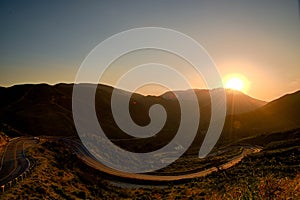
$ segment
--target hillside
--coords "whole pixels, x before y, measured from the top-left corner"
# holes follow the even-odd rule
[[[237,115],[230,115],[226,121],[224,132],[229,133],[228,138],[247,137],[260,134],[264,134],[273,132],[289,130],[295,128],[300,128],[300,120],[299,116],[300,110],[300,106],[298,105],[300,101],[300,91],[290,94],[284,95],[284,96],[269,103],[257,109],[250,112]]]
[[[267,102],[252,98],[252,97],[248,96],[241,92],[233,90],[227,89],[225,90],[226,94],[227,112],[228,115],[232,115],[244,113],[252,111],[258,108],[267,104]],[[184,91],[179,91],[167,92],[161,95],[162,98],[170,100],[174,100],[176,98],[174,94],[175,94],[187,101],[192,101],[192,94],[193,90],[188,90]],[[200,106],[204,107],[205,105],[210,106],[210,95],[209,90],[205,89],[195,89],[194,91],[196,95],[199,102]],[[212,92],[220,92],[220,89],[213,89]]]
[[[0,87],[0,114],[1,122],[10,126],[18,130],[24,134],[35,135],[73,135],[75,132],[72,116],[72,84],[60,84],[52,86],[44,84],[36,85],[18,85],[7,88]],[[141,125],[145,125],[149,123],[148,112],[148,108],[155,103],[160,103],[166,107],[170,107],[169,112],[170,120],[174,122],[178,117],[179,111],[177,107],[177,100],[165,98],[169,95],[167,93],[161,97],[145,96],[134,94],[131,101],[135,101],[135,106],[132,106],[132,116],[137,123]],[[265,103],[261,101],[253,99],[241,93],[227,91],[228,104],[227,102],[229,113],[240,113],[255,109]],[[100,85],[96,97],[96,108],[99,113],[104,113],[106,116],[100,119],[106,122],[102,124],[107,127],[107,123],[114,125],[110,111],[110,99],[113,88],[108,86]],[[197,95],[203,118],[208,123],[210,104],[210,98],[208,90],[196,90]],[[118,94],[121,100],[123,95],[130,95],[126,91],[118,90]],[[178,92],[180,94],[188,98],[190,91]],[[88,83],[84,87],[89,88]]]
[[[300,195],[300,189],[299,185],[300,177],[300,148],[299,144],[300,136],[300,129],[287,132],[270,134],[270,138],[277,138],[277,141],[270,141],[266,142],[262,151],[245,158],[239,163],[233,167],[225,170],[219,170],[205,177],[197,178],[182,182],[159,186],[130,184],[126,182],[121,182],[117,179],[106,175],[86,165],[82,162],[74,155],[73,151],[60,142],[42,141],[35,146],[31,147],[27,154],[30,158],[35,160],[35,166],[33,171],[28,176],[13,187],[0,194],[0,199],[43,199],[47,198],[54,199],[150,199],[155,197],[157,199],[270,199],[299,199]],[[280,135],[293,135],[293,140],[277,137]],[[189,167],[199,163],[197,159],[189,163]],[[262,139],[258,136],[257,141]]]
[[[24,134],[31,135],[42,135],[73,136],[77,135],[73,120],[72,111],[72,84],[59,84],[52,86],[44,84],[36,85],[19,85],[7,88],[0,88],[0,115],[1,129],[6,132],[11,136],[15,136]],[[297,104],[300,99],[300,92],[284,96],[267,104],[262,101],[254,99],[240,92],[229,90],[226,91],[227,98],[228,114],[223,132],[219,143],[228,142],[251,136],[296,128],[300,126],[300,121],[298,115],[300,108]],[[175,135],[179,126],[180,120],[180,112],[179,105],[172,92],[165,93],[161,96],[145,96],[137,94],[133,94],[131,98],[129,107],[131,116],[136,123],[140,125],[147,125],[150,121],[148,113],[150,106],[154,104],[160,104],[164,106],[167,112],[168,118],[164,127],[156,136],[149,139],[130,140],[134,138],[126,134],[118,128],[113,118],[110,107],[110,100],[113,88],[105,85],[99,85],[97,89],[95,100],[96,109],[98,118],[103,129],[114,143],[126,149],[142,152],[158,149],[167,144]],[[199,103],[201,119],[198,134],[193,144],[195,151],[199,148],[209,124],[210,116],[210,98],[208,90],[195,90]],[[190,97],[190,91],[175,91],[176,95],[181,95],[188,101]],[[121,90],[116,91],[121,102],[124,96],[130,95],[128,92]],[[90,84],[82,84],[81,86],[89,90]],[[218,92],[217,88],[212,92]],[[123,139],[127,139],[125,143]]]

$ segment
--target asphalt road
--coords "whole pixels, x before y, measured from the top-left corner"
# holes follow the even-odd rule
[[[190,179],[205,176],[220,169],[227,169],[233,166],[242,160],[247,155],[259,152],[260,150],[259,148],[249,147],[244,149],[241,155],[233,158],[226,163],[220,166],[212,167],[206,170],[201,171],[187,174],[176,175],[172,176],[167,176],[144,174],[135,174],[119,171],[108,167],[97,161],[84,147],[79,141],[65,138],[60,138],[56,137],[51,140],[60,140],[61,140],[72,149],[83,162],[89,166],[95,169],[110,175],[127,179],[143,181],[167,182],[172,181],[176,181]],[[29,167],[30,163],[28,159],[25,156],[24,152],[26,148],[26,144],[32,144],[38,141],[31,137],[22,137],[11,140],[7,146],[2,157],[1,163],[2,163],[0,170],[0,186],[12,180],[17,177],[21,174]],[[50,141],[52,137],[47,137]]]
[[[164,182],[184,180],[205,176],[221,169],[227,169],[237,164],[246,156],[254,153],[258,153],[261,149],[254,147],[246,147],[240,155],[233,158],[226,163],[219,166],[214,167],[201,171],[187,174],[170,176],[153,175],[145,174],[134,174],[120,171],[110,168],[94,159],[88,151],[83,147],[81,143],[70,139],[63,139],[66,144],[75,151],[77,155],[84,163],[93,168],[103,172],[107,174],[127,179],[132,179],[134,180],[147,181]]]
[[[21,174],[28,168],[30,164],[29,160],[25,156],[25,154],[26,144],[30,144],[38,142],[35,139],[26,137],[19,137],[21,138],[16,138],[11,140],[6,147],[1,158],[0,177],[0,185],[3,185],[8,182],[19,176]]]

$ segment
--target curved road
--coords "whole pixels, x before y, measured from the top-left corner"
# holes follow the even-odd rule
[[[1,158],[0,175],[0,185],[3,185],[12,180],[20,175],[30,167],[30,163],[28,159],[25,157],[25,153],[24,152],[26,148],[26,144],[35,143],[38,141],[32,138],[24,137],[18,137],[20,138],[15,138],[11,140],[10,141],[6,147],[3,153]]]
[[[221,169],[227,169],[237,164],[246,156],[254,153],[258,153],[261,149],[256,147],[246,148],[242,151],[241,155],[235,157],[226,163],[218,167],[212,167],[208,169],[201,171],[188,174],[169,176],[154,175],[144,174],[134,174],[126,172],[119,171],[108,167],[99,162],[95,159],[91,155],[81,143],[77,141],[69,139],[62,139],[68,146],[75,151],[77,155],[84,163],[93,168],[103,172],[107,174],[123,178],[130,179],[145,181],[165,182],[172,181],[176,181],[190,179],[205,176]]]
[[[145,181],[161,182],[176,181],[190,179],[205,176],[220,169],[227,169],[233,166],[242,160],[246,156],[250,154],[259,152],[261,149],[253,147],[244,149],[241,155],[235,157],[226,163],[218,167],[212,167],[206,170],[201,171],[188,174],[170,176],[166,176],[145,174],[134,174],[126,172],[119,171],[108,167],[97,161],[86,149],[79,141],[66,138],[51,137],[47,137],[47,139],[52,140],[61,140],[72,149],[83,162],[89,166],[95,169],[110,175],[127,179]],[[24,145],[27,143],[35,143],[38,141],[31,137],[23,137],[11,140],[4,151],[1,163],[0,174],[0,186],[12,180],[17,177],[21,174],[29,167],[30,163],[28,159],[25,156],[24,152],[26,148]]]

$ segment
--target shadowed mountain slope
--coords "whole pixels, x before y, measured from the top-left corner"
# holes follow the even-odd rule
[[[256,99],[246,95],[243,93],[238,91],[227,89],[226,88],[227,108],[227,114],[239,114],[251,111],[263,106],[267,104],[267,102]],[[193,96],[192,95],[193,90],[187,90],[185,91],[181,91],[167,92],[162,95],[161,96],[166,99],[171,100],[176,98],[174,94],[175,94],[181,97],[185,100],[188,101],[192,101]],[[205,89],[195,89],[194,91],[196,95],[199,102],[200,106],[209,105],[210,105],[210,94],[209,90]],[[220,92],[220,89],[214,89],[210,92]]]
[[[300,127],[300,119],[299,115],[300,111],[300,104],[299,106],[300,98],[300,91],[290,94],[285,95],[255,110],[245,113],[237,115],[232,115],[228,116],[224,130],[227,134],[227,137],[232,139],[236,138],[247,137],[252,135],[263,134],[272,132],[283,131],[292,129]]]
[[[39,84],[37,85],[19,85],[6,88],[0,87],[0,115],[1,129],[13,135],[27,134],[28,135],[44,135],[73,136],[77,135],[73,120],[72,111],[72,94],[73,84],[59,84],[52,86],[45,84]],[[134,138],[120,130],[113,118],[110,105],[113,88],[109,86],[99,85],[95,97],[95,107],[100,124],[107,136],[115,143],[130,150],[143,151],[145,145],[152,150],[159,148],[167,144],[175,135],[178,129],[180,122],[180,111],[179,104],[174,94],[183,96],[186,101],[190,101],[190,90],[186,91],[182,91],[168,92],[160,96],[145,96],[134,93],[130,99],[129,106],[130,114],[134,122],[142,126],[150,123],[149,112],[149,108],[155,104],[160,104],[164,106],[168,117],[165,126],[156,136],[146,139],[130,140]],[[227,102],[227,117],[221,139],[223,141],[230,141],[239,139],[245,137],[300,127],[300,119],[298,115],[300,108],[298,104],[300,101],[300,91],[282,97],[269,103],[254,99],[240,92],[226,90]],[[193,145],[199,146],[200,145],[209,124],[210,116],[210,98],[208,90],[195,90],[199,103],[201,119],[198,134]],[[117,89],[118,100],[121,101],[132,94],[125,91]],[[91,84],[80,84],[87,90],[91,88]],[[217,88],[212,92],[218,92]],[[123,141],[128,139],[128,143]]]

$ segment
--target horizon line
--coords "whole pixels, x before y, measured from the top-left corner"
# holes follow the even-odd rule
[[[157,96],[155,97],[161,96],[166,93],[169,92],[182,92],[192,90],[206,90],[210,91],[212,90],[223,89],[227,91],[231,91],[239,93],[241,93],[255,99],[267,102],[270,102],[280,98],[286,95],[292,94],[297,92],[300,91],[300,89],[296,89],[295,91],[288,92],[283,94],[280,96],[273,99],[269,101],[253,97],[252,96],[241,91],[223,87],[213,88],[197,88],[185,89],[171,90],[167,90],[158,95],[152,94],[144,94],[139,92],[133,91],[123,88],[119,88],[114,86],[107,83],[94,83],[84,82],[82,83],[66,82],[49,83],[45,82],[37,82],[33,83],[28,82],[24,83],[18,83],[10,85],[4,86],[5,85],[0,85],[0,87],[5,88],[10,88],[15,86],[30,85],[47,85],[49,86],[64,85],[85,84],[96,85],[100,85],[113,88],[114,89],[125,91],[125,92],[138,94],[144,96]]]

